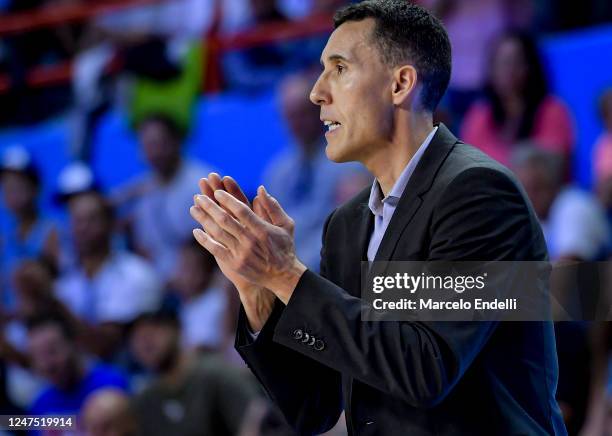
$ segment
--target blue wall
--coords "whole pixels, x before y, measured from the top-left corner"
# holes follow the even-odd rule
[[[552,88],[567,104],[574,115],[577,137],[574,160],[574,174],[579,184],[588,189],[592,185],[592,147],[602,128],[597,109],[597,98],[606,87],[612,87],[612,26],[605,26],[544,38],[541,45],[546,60],[548,64]]]

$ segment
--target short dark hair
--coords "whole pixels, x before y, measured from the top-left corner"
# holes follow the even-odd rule
[[[181,329],[181,323],[175,308],[165,306],[151,311],[147,311],[140,314],[129,323],[128,330],[130,334],[134,331],[136,327],[146,324],[165,325],[177,329]]]
[[[337,11],[334,17],[334,27],[337,28],[345,22],[354,21],[359,21],[369,18],[375,19],[375,26],[372,37],[381,55],[382,61],[387,65],[396,66],[407,60],[413,63],[422,82],[423,86],[421,104],[424,109],[434,111],[448,87],[451,71],[451,47],[448,35],[443,25],[437,18],[424,8],[410,3],[406,0],[365,0],[359,3],[349,5]]]
[[[47,326],[53,326],[58,327],[64,338],[70,341],[74,340],[76,336],[74,325],[64,316],[61,313],[53,311],[40,313],[31,317],[26,320],[26,330],[30,333],[39,328]]]
[[[96,199],[102,209],[102,214],[105,219],[108,223],[112,225],[116,218],[116,212],[115,208],[109,199],[100,191],[96,189],[92,189],[77,193],[66,196],[66,201],[70,203],[74,199],[86,196],[90,196]]]
[[[174,140],[175,140],[180,144],[185,138],[187,133],[186,131],[175,118],[168,114],[157,112],[153,112],[145,115],[138,121],[136,125],[138,129],[149,123],[157,123],[162,125]]]

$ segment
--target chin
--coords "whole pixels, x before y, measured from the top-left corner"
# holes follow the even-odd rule
[[[328,143],[325,150],[327,158],[332,161],[336,163],[341,163],[353,161],[354,159],[351,158],[349,151],[346,146],[339,144],[332,144]]]

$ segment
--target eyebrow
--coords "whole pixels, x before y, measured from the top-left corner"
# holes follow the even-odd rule
[[[339,54],[333,54],[327,57],[328,62],[329,61],[341,61],[350,62],[350,60],[344,56]],[[323,59],[320,59],[320,63],[323,67],[324,63]]]

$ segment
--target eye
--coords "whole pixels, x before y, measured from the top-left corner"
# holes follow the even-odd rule
[[[336,67],[336,71],[338,75],[342,74],[345,70],[345,67],[343,65],[339,64],[337,64]]]

